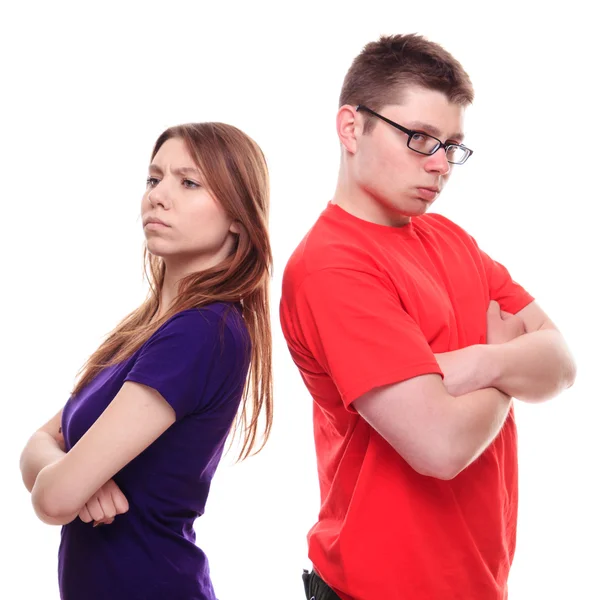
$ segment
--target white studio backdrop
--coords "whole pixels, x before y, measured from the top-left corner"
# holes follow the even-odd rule
[[[301,569],[308,566],[305,537],[318,512],[318,489],[311,426],[311,402],[285,346],[278,322],[281,277],[287,258],[333,195],[340,152],[334,126],[338,95],[345,72],[363,45],[382,34],[418,32],[443,45],[463,63],[475,85],[476,99],[467,116],[466,143],[476,151],[467,165],[458,168],[434,210],[460,223],[534,295],[564,333],[579,363],[578,383],[559,398],[537,407],[518,403],[521,477],[518,548],[510,580],[511,600],[600,598],[598,582],[600,519],[598,515],[598,336],[598,164],[597,27],[586,2],[568,2],[554,9],[539,1],[502,4],[374,2],[286,3],[150,3],[17,3],[0,14],[2,219],[2,394],[5,425],[2,437],[3,587],[14,599],[57,599],[56,558],[60,531],[36,520],[18,471],[18,456],[29,435],[65,404],[79,368],[109,330],[143,298],[145,288],[141,272],[142,232],[139,210],[152,143],[167,126],[190,121],[223,121],[238,126],[261,144],[269,162],[272,188],[271,234],[275,260],[272,301],[275,360],[275,421],[272,437],[263,453],[237,466],[229,456],[217,472],[205,514],[197,523],[198,541],[209,557],[215,587],[220,600],[302,600]]]

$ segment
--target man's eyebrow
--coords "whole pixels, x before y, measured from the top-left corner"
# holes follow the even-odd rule
[[[441,139],[441,131],[436,127],[430,124],[418,121],[414,121],[407,125],[408,129],[423,131],[424,133],[428,133],[436,137]],[[447,139],[455,141],[459,143],[463,141],[464,137],[464,133],[452,133]]]

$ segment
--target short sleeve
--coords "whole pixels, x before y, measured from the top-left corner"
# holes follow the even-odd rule
[[[507,268],[493,259],[479,248],[479,250],[484,266],[490,294],[490,299],[498,302],[502,310],[510,313],[515,314],[524,308],[534,300],[534,297],[526,291],[523,287],[513,280]]]
[[[211,367],[219,343],[219,317],[210,311],[191,310],[177,314],[158,329],[142,347],[139,354],[125,380],[142,384],[157,390],[175,411],[177,420],[202,408],[207,399],[205,394]]]
[[[480,248],[475,238],[459,226],[442,215],[434,214],[428,216],[445,227],[446,231],[451,231],[467,246],[470,252],[480,259],[483,267],[490,299],[498,302],[502,310],[515,314],[534,301],[534,297],[526,291],[523,287],[513,280],[508,270],[500,263],[494,260]]]
[[[398,382],[428,373],[442,373],[425,337],[416,323],[403,308],[396,292],[382,275],[343,268],[328,268],[308,275],[295,294],[293,316],[295,332],[291,336],[300,339],[322,368],[332,379],[346,407],[363,394],[377,387]],[[283,315],[285,321],[290,319]]]

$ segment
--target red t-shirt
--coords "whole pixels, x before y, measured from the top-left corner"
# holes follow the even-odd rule
[[[498,301],[502,309],[515,314],[534,299],[511,278],[507,270],[484,253],[466,232],[441,215],[429,214],[414,218],[408,225],[397,228],[368,223],[330,203],[291,257],[285,270],[280,311],[282,327],[292,356],[314,401],[314,430],[321,498],[318,521],[308,534],[309,556],[316,570],[343,600],[498,600],[506,598],[508,571],[514,555],[517,511],[517,442],[513,410],[493,444],[473,463],[450,482],[420,475],[353,409],[352,402],[371,389],[429,373],[442,373],[433,355],[486,342],[486,315],[490,300]]]

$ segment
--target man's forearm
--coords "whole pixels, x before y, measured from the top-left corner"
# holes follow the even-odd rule
[[[40,471],[45,467],[61,459],[65,454],[55,439],[49,434],[43,431],[38,431],[32,435],[21,454],[20,465],[23,481],[29,492],[31,492]]]
[[[453,398],[453,402],[448,405],[449,410],[445,419],[448,432],[450,432],[448,451],[454,458],[459,471],[465,468],[480,456],[483,451],[492,443],[504,425],[512,404],[512,398],[495,388],[486,388]]]
[[[462,349],[435,355],[444,375],[444,382],[449,392],[454,395],[462,395],[476,390],[494,387],[512,397],[529,402],[537,402],[549,399],[572,385],[576,370],[574,361],[560,333],[553,329],[545,329],[523,335],[503,344],[473,345]]]
[[[539,402],[552,398],[573,384],[576,373],[575,363],[560,332],[554,329],[545,329],[523,335],[503,344],[485,346],[489,368],[490,385],[513,397],[530,402]]]

